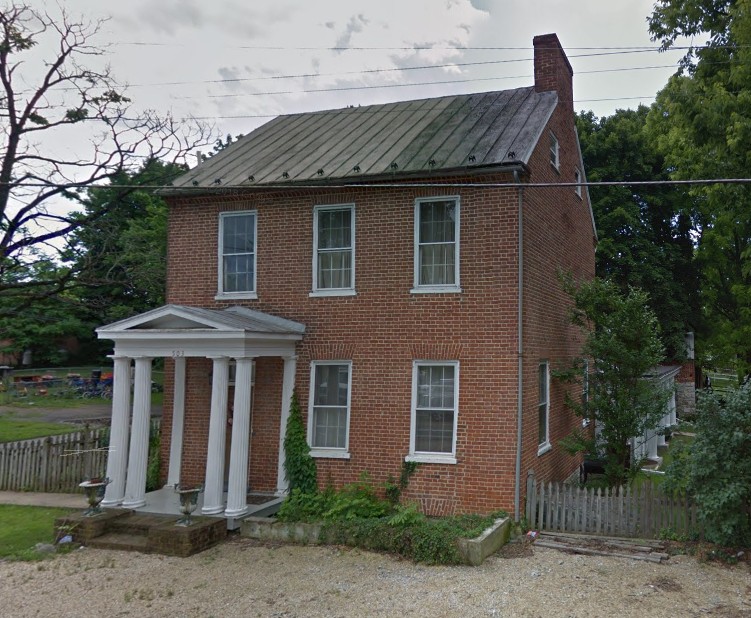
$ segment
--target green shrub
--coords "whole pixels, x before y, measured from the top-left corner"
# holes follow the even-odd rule
[[[146,479],[146,491],[155,491],[161,487],[160,471],[161,473],[160,458],[161,432],[158,426],[153,422],[150,427],[149,440],[149,448]]]
[[[329,510],[333,494],[332,490],[327,490],[323,492],[303,493],[299,488],[295,488],[283,502],[277,514],[277,518],[281,521],[292,521],[313,522],[320,521],[324,518],[324,514]]]
[[[285,460],[284,465],[290,491],[298,488],[302,494],[314,494],[317,490],[317,475],[316,462],[310,455],[310,448],[307,442],[306,431],[296,392],[293,391],[290,409],[290,414],[287,422],[284,443]]]
[[[748,546],[751,542],[751,383],[720,396],[710,393],[700,395],[697,406],[696,437],[690,446],[679,450],[667,469],[667,477],[663,486],[667,489],[686,493],[695,500],[698,510],[698,518],[708,541],[729,546]]]

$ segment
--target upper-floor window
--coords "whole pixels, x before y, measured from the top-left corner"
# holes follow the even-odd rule
[[[551,448],[549,437],[549,413],[550,409],[549,394],[549,365],[548,361],[541,361],[538,366],[538,388],[539,392],[538,403],[538,454],[541,454]]]
[[[575,168],[574,173],[574,180],[576,184],[575,188],[575,192],[578,197],[582,198],[582,185],[580,184],[582,179],[581,171],[577,168]]]
[[[354,291],[354,260],[355,220],[354,205],[337,205],[335,206],[316,206],[314,212],[313,293],[324,293],[321,295],[340,294]]]
[[[414,292],[432,292],[459,291],[459,197],[441,197],[437,198],[420,198],[415,201],[415,259]]]
[[[550,136],[550,163],[556,170],[560,170],[559,151],[559,143],[557,138],[551,131]]]
[[[255,297],[256,287],[256,222],[257,216],[255,211],[221,213],[219,224],[219,275],[218,296],[241,297]]]
[[[415,361],[413,368],[413,383],[410,452],[408,460],[442,463],[455,463],[457,419],[458,413],[458,362]]]
[[[350,408],[351,361],[314,361],[311,366],[311,380],[308,433],[312,456],[348,457],[348,435]]]

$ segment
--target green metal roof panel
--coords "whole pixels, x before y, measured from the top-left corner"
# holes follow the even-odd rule
[[[557,103],[557,95],[553,92],[536,93],[532,87],[513,90],[436,98],[281,116],[260,127],[174,181],[167,193],[183,187],[260,186],[350,180],[405,174],[418,175],[445,170],[526,163]]]

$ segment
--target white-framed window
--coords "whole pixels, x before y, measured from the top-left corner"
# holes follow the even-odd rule
[[[313,256],[313,290],[310,296],[347,295],[354,294],[355,284],[355,211],[354,204],[317,206],[314,209],[313,240],[314,245]]]
[[[414,361],[413,368],[410,450],[407,460],[431,463],[456,463],[456,441],[458,410],[459,378],[459,363],[442,361]]]
[[[313,361],[311,365],[311,374],[308,422],[308,440],[311,447],[311,457],[321,457],[349,458],[348,445],[349,423],[351,399],[351,385],[352,361]]]
[[[460,202],[459,197],[416,198],[415,207],[414,242],[415,246],[414,263],[414,284],[413,293],[436,292],[460,292],[459,277]]]
[[[581,402],[583,415],[582,418],[582,424],[584,428],[590,425],[589,409],[589,359],[583,359],[582,378],[582,387]]]
[[[559,151],[559,142],[556,136],[551,132],[550,135],[550,163],[556,170],[560,170]]]
[[[257,213],[253,211],[219,213],[219,228],[218,291],[217,298],[257,298],[256,291],[256,249]]]
[[[575,183],[577,183],[574,189],[577,196],[580,198],[582,197],[582,188],[581,181],[582,177],[581,172],[578,168],[575,168],[574,173],[574,179]]]
[[[539,393],[538,402],[538,455],[550,450],[551,446],[549,438],[549,414],[550,408],[549,395],[550,377],[548,361],[541,361],[538,366],[538,389]]]

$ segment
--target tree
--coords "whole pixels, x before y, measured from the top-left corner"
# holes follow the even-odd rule
[[[583,330],[585,337],[582,356],[571,368],[556,372],[556,376],[564,381],[581,383],[586,359],[590,359],[588,375],[588,398],[585,403],[568,397],[567,404],[578,416],[594,421],[597,432],[596,439],[579,432],[573,433],[563,444],[573,452],[596,453],[605,459],[605,474],[609,486],[619,486],[628,479],[631,457],[629,440],[655,428],[664,414],[669,394],[662,391],[655,382],[647,378],[646,374],[663,360],[664,350],[659,337],[659,326],[655,314],[649,307],[649,297],[642,291],[631,287],[624,296],[616,283],[599,278],[577,284],[569,277],[564,277],[564,288],[573,300],[572,322]]]
[[[627,293],[629,286],[640,288],[648,294],[661,328],[661,334],[670,359],[682,359],[685,348],[685,332],[700,328],[699,276],[694,256],[693,236],[695,229],[696,209],[685,187],[632,185],[628,186],[597,186],[589,188],[599,237],[598,250],[596,254],[596,274],[617,284],[622,293]],[[581,112],[576,119],[588,180],[595,182],[611,180],[639,181],[668,180],[669,176],[664,158],[656,149],[651,134],[644,128],[649,108],[640,105],[637,110],[618,110],[611,117],[596,118],[592,112]]]
[[[655,135],[658,149],[664,156],[672,177],[678,179],[709,178],[746,178],[751,167],[751,87],[751,0],[659,0],[650,19],[650,33],[667,50],[680,36],[697,37],[705,33],[708,39],[705,47],[691,49],[683,59],[683,71],[673,77],[659,94],[648,118],[648,129]],[[711,365],[733,365],[742,375],[751,369],[751,216],[751,186],[720,183],[693,187],[689,195],[698,207],[697,262],[701,270],[701,285],[707,332],[706,343],[699,339],[700,352]]]
[[[91,337],[91,329],[81,312],[79,301],[68,292],[62,292],[55,297],[41,298],[33,304],[21,310],[14,309],[12,305],[1,305],[4,299],[0,296],[0,352],[15,355],[20,362],[25,351],[31,351],[33,362],[39,366],[57,365],[69,359],[66,343],[72,339],[85,339]],[[49,259],[39,258],[24,272],[18,275],[27,280],[55,279],[60,268],[55,262]]]
[[[137,113],[108,69],[91,68],[104,51],[92,43],[102,24],[72,19],[61,7],[56,17],[22,4],[11,4],[0,11],[0,110],[4,143],[0,171],[0,292],[4,299],[3,306],[18,308],[58,293],[72,284],[77,274],[74,268],[60,269],[40,279],[30,279],[24,275],[36,261],[54,253],[67,235],[103,216],[106,208],[82,217],[66,212],[65,200],[80,201],[86,189],[138,165],[145,159],[160,158],[178,162],[188,150],[210,139],[204,126],[196,123],[178,123],[171,117],[161,117],[152,112]],[[56,154],[48,145],[54,140],[65,140],[82,133],[92,135],[87,153],[68,157]],[[38,63],[30,52],[42,39],[53,39],[56,53]]]
[[[720,397],[710,393],[704,393],[699,397],[696,436],[690,447],[680,450],[667,469],[666,488],[685,492],[696,501],[698,508],[698,518],[702,525],[707,540],[724,545],[747,546],[751,541],[751,384],[747,383],[739,389]]]
[[[122,171],[112,177],[108,185],[89,188],[83,201],[84,209],[78,216],[89,219],[90,223],[73,232],[65,257],[79,274],[77,280],[79,287],[78,293],[95,326],[107,322],[119,320],[159,306],[164,302],[166,274],[167,232],[167,205],[151,187],[165,184],[187,170],[184,166],[150,160],[134,173]]]

